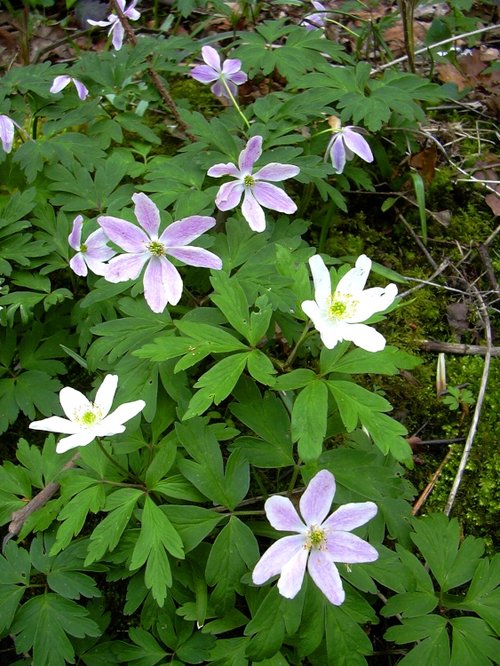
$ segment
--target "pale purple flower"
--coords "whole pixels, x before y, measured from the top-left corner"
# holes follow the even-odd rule
[[[78,96],[82,101],[85,100],[89,92],[85,85],[79,80],[67,75],[60,75],[55,77],[49,92],[55,94],[61,91],[71,82],[73,83],[76,89]]]
[[[6,115],[0,115],[0,140],[2,144],[3,150],[7,153],[11,153],[14,137],[14,127],[17,127],[19,129],[23,129],[16,122]]]
[[[377,514],[377,506],[372,502],[352,503],[341,506],[327,518],[336,490],[335,478],[328,470],[322,470],[312,478],[299,503],[301,519],[290,499],[280,496],[273,496],[265,502],[265,511],[270,524],[277,530],[297,533],[297,535],[282,537],[266,551],[253,570],[252,579],[255,584],[260,585],[279,573],[278,590],[282,596],[293,599],[301,589],[306,568],[314,582],[333,605],[340,605],[346,599],[336,562],[348,564],[372,562],[378,558],[378,552],[368,543],[349,532],[364,524]]]
[[[281,189],[265,181],[281,181],[296,176],[300,170],[298,166],[275,163],[267,164],[252,175],[254,164],[262,154],[262,136],[253,136],[239,156],[239,168],[233,163],[222,163],[212,166],[207,172],[210,177],[233,176],[236,180],[223,184],[218,191],[215,202],[219,210],[226,211],[236,207],[239,203],[243,194],[242,214],[252,230],[259,232],[263,231],[266,225],[265,216],[262,206],[269,209],[290,214],[296,211],[297,207],[290,197]]]
[[[221,269],[222,265],[221,259],[207,249],[186,246],[215,225],[215,218],[206,216],[191,216],[172,223],[159,236],[160,216],[158,208],[150,198],[143,193],[133,195],[132,199],[135,205],[135,215],[142,229],[124,219],[108,216],[101,216],[97,220],[107,237],[127,253],[113,258],[107,265],[105,279],[114,283],[137,278],[145,265],[144,282],[144,292],[146,301],[153,312],[162,313],[168,303],[176,305],[181,298],[183,285],[181,277],[177,269],[165,256],[169,255],[189,265],[217,269]]]
[[[69,262],[71,269],[78,275],[84,277],[88,274],[88,268],[97,275],[103,276],[107,269],[107,265],[103,263],[113,257],[116,253],[106,244],[108,240],[103,230],[99,229],[90,234],[84,243],[81,242],[81,236],[83,224],[83,217],[79,215],[74,219],[72,230],[68,238],[68,243],[77,253]]]
[[[207,84],[213,83],[211,90],[214,95],[218,97],[225,97],[230,98],[227,89],[228,87],[234,98],[237,94],[237,86],[247,82],[247,74],[241,71],[241,61],[237,59],[226,59],[221,67],[221,60],[217,51],[212,46],[202,46],[202,57],[206,64],[195,66],[191,72],[191,76],[196,80],[202,83]]]
[[[116,50],[120,50],[123,43],[124,33],[124,29],[118,16],[112,13],[108,17],[107,21],[98,21],[87,19],[87,21],[90,25],[102,27],[110,26],[107,36],[112,35],[112,42],[113,46]],[[125,0],[116,0],[124,16],[129,20],[135,21],[140,18],[140,12],[134,8],[139,0],[133,0],[127,8],[125,8]]]
[[[324,28],[325,23],[326,19],[326,7],[322,3],[312,0],[312,4],[316,12],[305,16],[301,24],[308,30],[320,29]]]
[[[340,127],[340,121],[334,115],[330,119],[330,124],[332,127],[333,135],[329,142],[326,150],[325,157],[329,154],[335,173],[340,174],[343,172],[346,161],[352,160],[355,154],[366,162],[370,163],[374,160],[372,152],[368,143],[355,126],[350,126]]]
[[[118,375],[106,375],[96,394],[94,401],[90,401],[80,392],[70,387],[64,387],[60,392],[59,397],[61,405],[67,419],[58,416],[54,416],[30,423],[29,428],[37,430],[68,434],[59,441],[56,447],[56,453],[63,453],[73,448],[87,445],[97,437],[105,437],[124,432],[125,428],[123,424],[135,416],[144,409],[146,403],[142,400],[125,403],[116,408],[110,415],[110,411],[118,384]]]
[[[385,288],[377,287],[364,290],[372,262],[365,254],[358,257],[354,268],[348,271],[340,280],[334,292],[332,293],[330,274],[321,256],[315,255],[309,259],[315,290],[315,299],[302,302],[301,307],[305,314],[311,318],[315,327],[320,334],[322,342],[328,349],[332,349],[338,343],[344,340],[352,341],[358,346],[368,351],[374,352],[383,350],[385,346],[385,338],[373,328],[362,323],[376,313],[386,310],[393,302],[397,295],[397,286],[391,283]]]

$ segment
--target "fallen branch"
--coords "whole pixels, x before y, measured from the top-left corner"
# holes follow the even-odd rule
[[[425,502],[432,491],[438,479],[441,474],[444,467],[450,458],[452,454],[452,449],[450,449],[444,458],[424,490],[418,499],[415,503],[412,509],[412,515],[416,515],[420,510]]]
[[[24,506],[24,507],[13,512],[11,517],[11,521],[8,527],[8,533],[4,538],[2,544],[2,551],[9,540],[18,535],[22,527],[29,516],[47,503],[53,497],[60,487],[59,483],[51,481]],[[79,453],[77,453],[63,466],[62,470],[70,469],[76,466],[76,462],[79,457]]]
[[[478,355],[485,356],[488,354],[494,357],[500,356],[500,347],[494,347],[454,343],[450,343],[428,340],[422,340],[420,343],[420,347],[423,351],[434,352],[441,352],[460,355]]]
[[[486,336],[486,350],[482,376],[476,404],[470,428],[467,437],[462,456],[444,511],[445,515],[449,516],[453,507],[459,487],[460,486],[473,443],[479,420],[486,391],[489,375],[490,364],[492,355],[492,341],[491,324],[486,306],[480,293],[475,287],[470,286],[478,303],[483,320]]]

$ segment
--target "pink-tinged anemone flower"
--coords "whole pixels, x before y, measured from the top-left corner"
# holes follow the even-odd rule
[[[204,84],[208,84],[213,83],[211,90],[214,95],[218,97],[226,97],[230,99],[227,88],[228,88],[234,98],[237,94],[237,86],[247,82],[247,74],[241,71],[241,61],[237,59],[226,59],[221,67],[221,60],[217,51],[212,46],[204,46],[202,49],[202,57],[206,64],[195,66],[190,73],[194,79]]]
[[[328,349],[332,349],[338,343],[344,340],[351,341],[365,350],[375,352],[383,350],[385,346],[385,338],[373,328],[362,323],[378,312],[386,310],[393,302],[397,295],[397,286],[391,283],[385,288],[376,287],[364,290],[372,262],[365,254],[358,257],[354,268],[348,271],[340,280],[334,292],[332,293],[330,274],[323,260],[318,254],[309,259],[315,290],[315,300],[304,301],[301,305],[303,311],[312,321],[320,336],[323,343]]]
[[[3,149],[6,153],[10,153],[12,149],[14,137],[14,128],[22,129],[18,124],[8,116],[2,114],[0,117],[0,140],[2,144]]]
[[[254,135],[249,141],[239,157],[239,168],[233,163],[222,163],[212,166],[207,173],[212,177],[233,176],[236,180],[223,184],[218,191],[215,202],[219,210],[225,211],[235,208],[239,203],[243,194],[242,214],[252,230],[259,232],[264,231],[266,225],[265,216],[262,206],[269,209],[288,214],[293,213],[297,210],[297,206],[284,191],[267,181],[281,181],[296,176],[300,171],[298,166],[275,163],[268,164],[252,174],[254,163],[261,157],[263,137]]]
[[[116,254],[107,244],[108,239],[102,229],[99,229],[90,234],[84,243],[81,242],[81,236],[83,224],[83,217],[79,215],[74,219],[72,230],[68,237],[68,243],[77,253],[69,262],[71,269],[78,275],[84,277],[88,275],[88,268],[97,275],[103,276],[108,268],[105,263]]]
[[[126,428],[123,424],[135,416],[144,409],[146,403],[142,400],[125,403],[121,405],[111,413],[109,413],[112,405],[118,382],[118,375],[107,375],[97,391],[94,401],[90,401],[80,392],[70,387],[64,387],[60,392],[59,397],[61,405],[67,419],[58,416],[54,416],[38,421],[33,422],[28,426],[32,429],[67,434],[69,434],[58,442],[56,449],[56,453],[63,453],[73,448],[87,445],[97,437],[105,437],[124,432]]]
[[[98,21],[87,19],[88,23],[93,26],[106,27],[110,26],[107,36],[112,35],[112,42],[113,46],[116,50],[120,50],[123,43],[124,33],[124,29],[118,16],[112,13],[108,17],[107,21]],[[125,8],[125,0],[116,0],[124,16],[129,20],[135,21],[140,18],[140,12],[134,8],[139,0],[133,0],[127,8]]]
[[[260,585],[279,573],[278,590],[281,595],[292,600],[301,589],[306,568],[314,582],[333,605],[341,605],[345,599],[345,594],[335,562],[350,564],[372,562],[378,558],[378,552],[368,543],[349,532],[364,524],[377,514],[377,506],[372,502],[352,503],[341,506],[327,518],[336,490],[335,478],[328,470],[322,470],[312,478],[299,503],[301,519],[289,498],[274,495],[265,502],[265,511],[269,522],[277,530],[297,533],[281,538],[266,551],[253,569],[252,580],[256,585]]]
[[[183,285],[179,272],[165,256],[169,255],[188,265],[216,269],[221,269],[222,263],[219,257],[204,248],[186,246],[215,225],[215,218],[205,216],[192,216],[173,222],[159,237],[160,216],[158,208],[150,198],[141,192],[132,196],[135,206],[135,215],[142,229],[124,219],[108,216],[101,216],[97,220],[107,237],[127,253],[113,258],[107,265],[105,279],[114,283],[137,278],[145,265],[144,282],[144,292],[146,301],[153,312],[162,313],[168,303],[176,305],[181,298]]]
[[[303,21],[301,21],[301,25],[308,30],[320,29],[324,28],[325,23],[326,19],[326,14],[327,10],[325,6],[321,3],[314,0],[311,3],[316,11],[315,12],[304,17]]]
[[[64,89],[71,81],[76,89],[78,96],[82,101],[85,100],[89,92],[85,85],[79,80],[67,75],[60,75],[55,77],[49,92],[54,94],[58,93]]]
[[[366,140],[355,126],[346,126],[341,128],[339,119],[335,116],[330,116],[329,123],[332,128],[333,135],[328,144],[325,154],[325,160],[329,154],[335,173],[340,174],[343,172],[346,162],[352,160],[355,154],[366,162],[371,163],[374,158],[368,142]]]

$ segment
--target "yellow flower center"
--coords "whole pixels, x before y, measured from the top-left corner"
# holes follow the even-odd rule
[[[88,249],[86,244],[81,244],[79,251],[83,253],[87,252],[87,248]]]
[[[243,183],[245,187],[253,187],[255,184],[255,180],[251,175],[247,174],[248,175],[245,175],[243,179]]]
[[[96,424],[102,420],[102,411],[94,404],[92,402],[90,408],[86,409],[83,413],[75,412],[74,417],[74,421],[85,427],[90,427]]]
[[[157,241],[151,241],[147,246],[148,251],[154,256],[163,256],[165,253],[165,248],[164,246],[161,242]]]
[[[326,538],[325,531],[319,527],[314,525],[310,527],[307,533],[307,537],[305,547],[308,550],[319,550],[323,549]]]
[[[359,302],[353,298],[351,294],[346,294],[335,292],[337,293],[332,294],[329,300],[328,308],[328,314],[331,319],[342,320],[350,319],[355,313]]]

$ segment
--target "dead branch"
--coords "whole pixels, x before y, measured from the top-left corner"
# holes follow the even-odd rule
[[[500,347],[493,347],[455,343],[450,343],[428,340],[422,340],[420,343],[420,347],[423,351],[440,353],[441,352],[460,355],[478,355],[485,356],[488,352],[492,357],[500,356]]]

